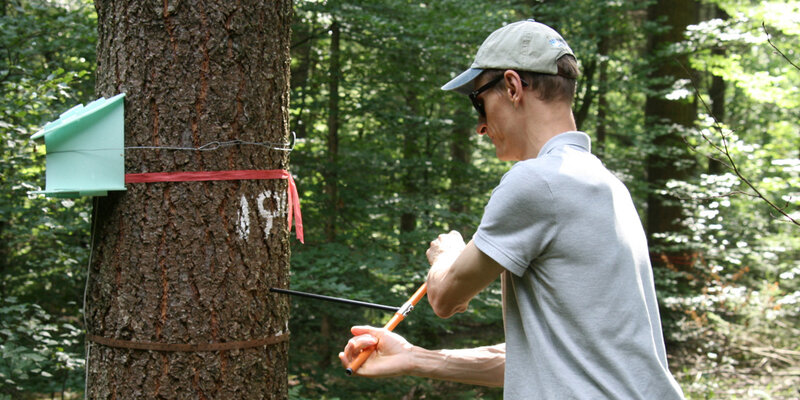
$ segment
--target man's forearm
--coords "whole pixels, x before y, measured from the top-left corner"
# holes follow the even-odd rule
[[[409,374],[416,376],[484,386],[503,387],[505,356],[505,343],[496,345],[469,349],[449,350],[429,350],[414,346],[412,353],[413,366]]]
[[[428,301],[437,316],[447,318],[458,312],[462,312],[466,310],[470,300],[499,276],[505,269],[482,252],[470,241],[457,255],[450,252],[443,253],[435,259],[429,272],[427,280],[428,284],[427,289]]]

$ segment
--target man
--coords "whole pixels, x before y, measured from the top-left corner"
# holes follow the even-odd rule
[[[472,67],[442,87],[468,95],[479,114],[477,134],[490,136],[499,159],[517,162],[494,189],[474,238],[466,245],[456,231],[433,240],[427,254],[431,267],[428,276],[428,300],[437,315],[444,318],[465,310],[471,298],[501,275],[506,344],[475,349],[430,351],[412,345],[394,333],[371,327],[352,327],[353,337],[339,356],[345,366],[365,348],[378,347],[357,373],[363,376],[413,375],[477,384],[503,386],[505,399],[680,399],[684,396],[668,369],[645,234],[627,188],[590,153],[590,139],[585,133],[577,132],[571,109],[578,69],[572,51],[560,35],[545,25],[529,20],[510,24],[492,33],[480,47]]]

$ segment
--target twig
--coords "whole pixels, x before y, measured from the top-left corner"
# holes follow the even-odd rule
[[[788,365],[793,365],[793,360],[784,356],[785,355],[777,354],[779,349],[766,348],[762,347],[752,347],[741,345],[737,346],[734,346],[734,348],[741,351],[750,353],[754,354],[770,359],[780,361]],[[793,356],[794,354],[789,353],[788,356]]]
[[[791,60],[780,50],[772,43],[770,39],[770,35],[766,28],[765,24],[762,20],[762,27],[767,37],[767,40],[770,46],[779,54],[791,65],[795,68],[799,70],[800,70],[800,67],[799,67]]]
[[[745,177],[739,169],[735,161],[730,153],[727,137],[724,132],[720,123],[702,96],[693,78],[686,67],[679,61],[677,61],[689,78],[696,96],[701,102],[708,113],[714,121],[713,127],[719,134],[722,144],[721,146],[715,143],[704,133],[700,131],[701,137],[711,146],[717,151],[722,153],[728,161],[727,166],[732,169],[735,175],[743,182],[755,193],[757,197],[761,199],[795,225],[800,226],[800,222],[791,217],[784,209],[776,205],[762,194],[755,186],[752,182]]]

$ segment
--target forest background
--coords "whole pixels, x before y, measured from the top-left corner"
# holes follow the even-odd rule
[[[619,0],[531,1],[440,0],[425,3],[399,0],[296,1],[292,43],[291,116],[297,139],[290,166],[300,190],[307,244],[292,241],[292,289],[398,305],[425,279],[427,242],[451,228],[470,238],[490,193],[510,164],[496,161],[491,143],[473,133],[476,116],[465,97],[442,92],[438,87],[468,65],[482,39],[503,24],[530,17],[559,29],[578,56],[582,71],[574,110],[579,127],[593,137],[593,151],[628,185],[648,231],[670,363],[688,398],[788,399],[800,396],[800,308],[800,133],[800,1],[705,0],[672,2]],[[28,194],[44,186],[44,149],[29,137],[70,107],[93,100],[97,17],[91,0],[6,0],[0,1],[0,271],[0,398],[82,397],[84,352],[82,303],[89,251],[91,203],[87,198],[56,200]],[[351,324],[384,324],[389,314],[294,298],[291,318],[290,399],[446,399],[501,398],[501,390],[411,378],[374,380],[346,378],[336,356],[347,341]],[[503,341],[499,286],[493,285],[473,302],[467,312],[447,320],[438,320],[424,303],[396,330],[414,343],[431,348],[469,347]],[[667,23],[689,7],[689,20],[674,39]],[[683,116],[678,118],[656,104],[680,105]]]

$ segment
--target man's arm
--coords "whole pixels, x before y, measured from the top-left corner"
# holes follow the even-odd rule
[[[469,349],[445,350],[428,350],[415,346],[412,353],[417,372],[410,375],[484,386],[502,387],[504,382],[505,350],[505,343]]]
[[[431,267],[427,279],[427,292],[428,300],[435,313],[440,317],[447,318],[458,312],[466,311],[469,302],[473,297],[501,275],[504,270],[502,266],[479,250],[471,240],[466,246],[458,232],[453,231],[442,235],[432,242],[427,254]]]
[[[379,328],[364,326],[355,326],[351,330],[354,335],[339,356],[344,366],[348,365],[365,349],[378,346],[363,365],[356,371],[356,375],[368,377],[387,377],[401,375],[408,375],[477,385],[498,387],[503,386],[505,358],[505,344],[468,349],[448,350],[429,350],[409,344],[405,339],[395,333]]]

